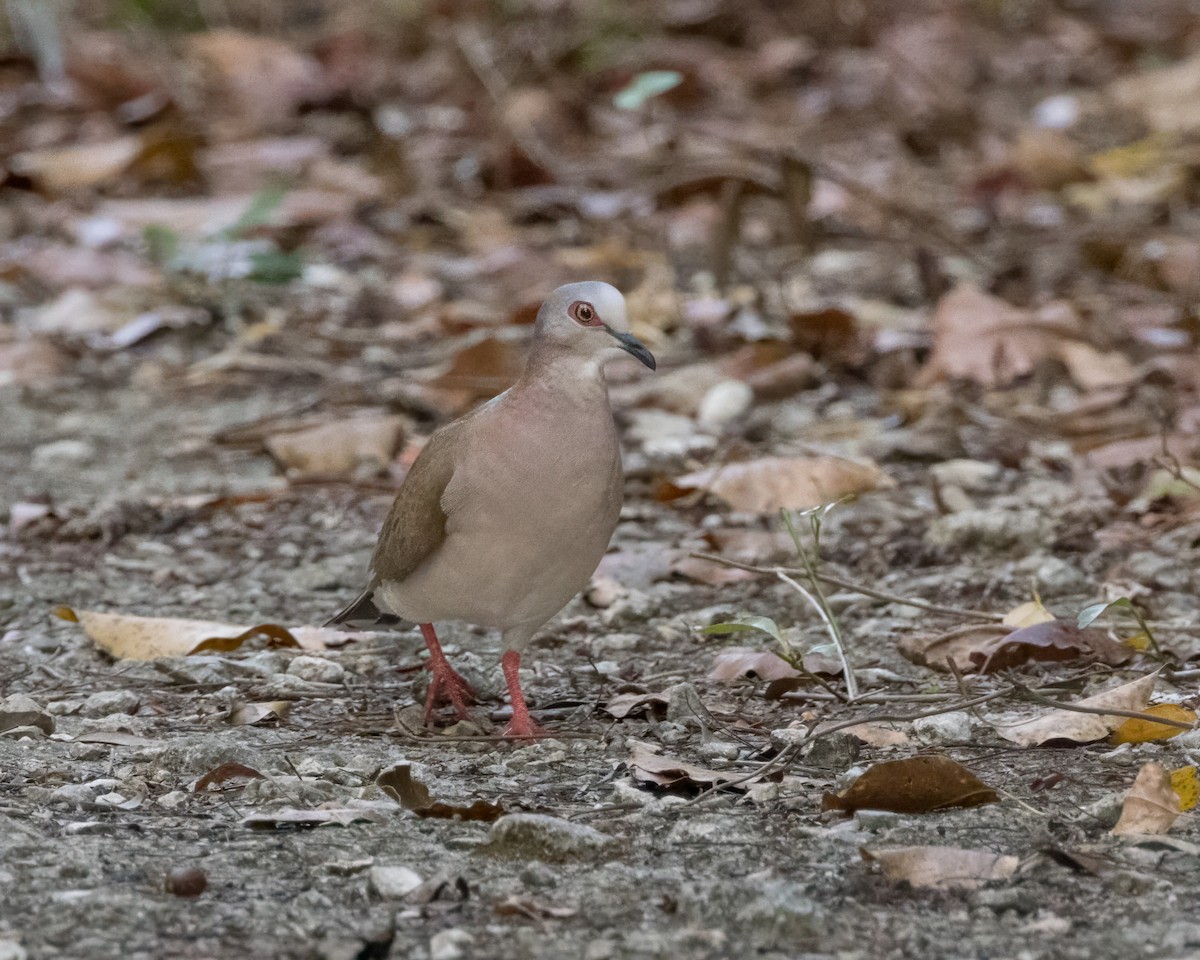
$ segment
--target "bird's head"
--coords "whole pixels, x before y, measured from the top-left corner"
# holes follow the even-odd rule
[[[535,343],[543,343],[560,351],[599,363],[621,351],[628,353],[653,370],[656,366],[655,359],[645,345],[630,333],[625,298],[614,286],[600,281],[587,281],[560,286],[549,295],[538,312],[535,328]]]

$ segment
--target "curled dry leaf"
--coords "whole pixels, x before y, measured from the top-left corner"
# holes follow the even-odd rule
[[[603,709],[618,720],[633,716],[646,715],[651,719],[660,719],[665,718],[670,698],[664,693],[630,693],[617,694],[610,698]]]
[[[290,701],[273,701],[267,702],[242,704],[233,708],[228,717],[228,722],[234,725],[256,725],[262,723],[274,723],[286,718],[290,711],[292,705]]]
[[[479,799],[466,806],[453,805],[438,801],[434,802],[426,785],[412,775],[411,765],[402,762],[382,772],[376,779],[376,784],[404,807],[422,818],[445,819],[478,822],[494,822],[506,812],[500,804]]]
[[[1117,836],[1140,835],[1155,835],[1167,833],[1181,812],[1180,798],[1173,789],[1170,775],[1162,764],[1155,761],[1143,765],[1124,800],[1121,815],[1111,834]]]
[[[972,890],[985,882],[1009,879],[1015,872],[1020,860],[1015,856],[997,854],[990,850],[929,846],[917,846],[891,849],[861,850],[864,859],[879,863],[886,878],[895,881],[907,881],[914,887],[948,890]]]
[[[999,736],[1023,746],[1037,746],[1056,741],[1075,743],[1090,743],[1104,738],[1125,720],[1119,716],[1054,709],[1031,718],[1013,723],[998,723],[993,725]],[[1076,706],[1097,709],[1107,708],[1139,712],[1144,711],[1157,679],[1157,673],[1153,673],[1079,701]]]
[[[369,635],[349,633],[328,628],[300,627],[293,630],[274,624],[262,624],[248,627],[217,622],[114,614],[59,606],[53,612],[58,618],[81,624],[88,638],[99,647],[116,657],[128,659],[153,659],[159,657],[178,657],[207,652],[227,652],[235,650],[252,637],[265,637],[274,646],[321,650]]]
[[[1175,726],[1136,718],[1128,718],[1111,734],[1111,740],[1114,744],[1129,743],[1142,743],[1169,739],[1187,731]],[[1194,724],[1198,718],[1196,712],[1177,704],[1166,703],[1149,706],[1144,712],[1151,715],[1171,720]]]
[[[801,680],[804,675],[785,660],[773,652],[742,648],[730,648],[715,655],[709,679],[720,680],[757,679],[773,682],[767,699],[777,699],[784,693],[798,688],[801,683],[775,685],[775,681]],[[835,676],[842,672],[842,664],[835,658],[811,651],[803,655],[802,662],[807,673]]]
[[[233,781],[246,781],[265,778],[263,774],[253,768],[237,762],[227,762],[211,770],[199,778],[193,788],[193,792],[204,792]]]
[[[379,822],[385,819],[384,814],[375,810],[359,808],[324,808],[311,810],[289,809],[252,815],[243,819],[240,824],[246,828],[259,830],[302,829],[330,825],[348,826],[356,822]]]
[[[921,755],[915,757],[875,764],[867,770],[842,794],[826,793],[822,800],[822,810],[838,810],[849,813],[862,809],[886,810],[901,813],[924,813],[956,807],[970,807],[996,802],[998,795],[961,764],[941,755]]]
[[[1125,645],[1109,639],[1103,631],[1090,628],[1080,629],[1074,621],[1056,617],[1048,621],[1035,622],[1014,630],[1004,624],[974,624],[932,637],[907,637],[901,640],[899,647],[901,653],[913,663],[948,672],[947,660],[951,661],[963,672],[990,673],[1011,668],[1030,661],[1058,661],[1078,659],[1090,659],[1116,666],[1128,661],[1134,652]]]
[[[739,778],[739,773],[717,771],[660,755],[657,748],[635,741],[628,763],[631,775],[639,782],[666,788],[681,788],[693,790],[718,786]],[[736,785],[742,787],[748,786],[751,781],[743,781]]]
[[[659,497],[669,501],[695,489],[710,492],[737,510],[773,513],[781,509],[806,509],[837,501],[847,496],[893,486],[894,482],[883,474],[876,465],[829,456],[815,457],[768,457],[757,460],[727,464],[687,474],[666,485]]]
[[[402,439],[403,419],[397,416],[372,416],[351,418],[266,437],[265,446],[274,459],[294,478],[348,475],[365,463],[373,464],[378,472],[384,470],[390,462]]]
[[[573,908],[557,906],[529,897],[515,894],[495,904],[493,909],[496,914],[502,916],[520,916],[535,920],[548,919],[563,919],[575,916],[578,911]]]

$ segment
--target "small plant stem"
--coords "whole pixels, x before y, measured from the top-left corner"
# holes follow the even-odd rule
[[[819,600],[808,590],[781,570],[775,572],[779,579],[790,586],[804,597],[816,611],[824,623],[842,664],[848,699],[852,701],[857,700],[859,693],[856,678],[845,652],[838,627]]]

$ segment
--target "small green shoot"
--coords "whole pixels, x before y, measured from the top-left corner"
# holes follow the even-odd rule
[[[683,81],[683,76],[677,71],[661,70],[643,72],[634,77],[627,85],[614,96],[613,104],[620,109],[632,111],[641,109],[648,101],[674,89]]]
[[[1126,611],[1133,616],[1140,628],[1141,632],[1139,636],[1144,636],[1155,653],[1162,654],[1154,635],[1141,612],[1129,598],[1122,597],[1111,601],[1095,603],[1086,607],[1078,614],[1077,625],[1080,629],[1086,628],[1111,609],[1118,609]]]

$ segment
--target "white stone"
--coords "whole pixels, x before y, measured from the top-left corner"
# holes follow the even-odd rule
[[[92,445],[82,440],[65,439],[42,444],[34,449],[31,456],[32,465],[37,469],[45,469],[66,464],[82,464],[93,460],[97,452]]]
[[[429,960],[460,960],[465,954],[465,948],[475,943],[475,938],[466,930],[459,928],[452,928],[438,932],[430,939]]]
[[[697,415],[697,423],[703,429],[710,432],[718,433],[747,414],[753,405],[753,389],[741,380],[726,380],[716,384],[707,391],[699,405]]]
[[[294,658],[287,667],[287,674],[309,682],[313,682],[337,684],[343,681],[345,673],[344,668],[337,662],[326,658],[302,655]]]
[[[369,881],[371,886],[380,897],[391,900],[401,899],[423,884],[423,878],[409,867],[397,865],[378,865],[369,868]]]
[[[971,741],[971,726],[969,714],[963,710],[922,718],[913,721],[913,732],[923,744],[932,745],[964,743]]]

